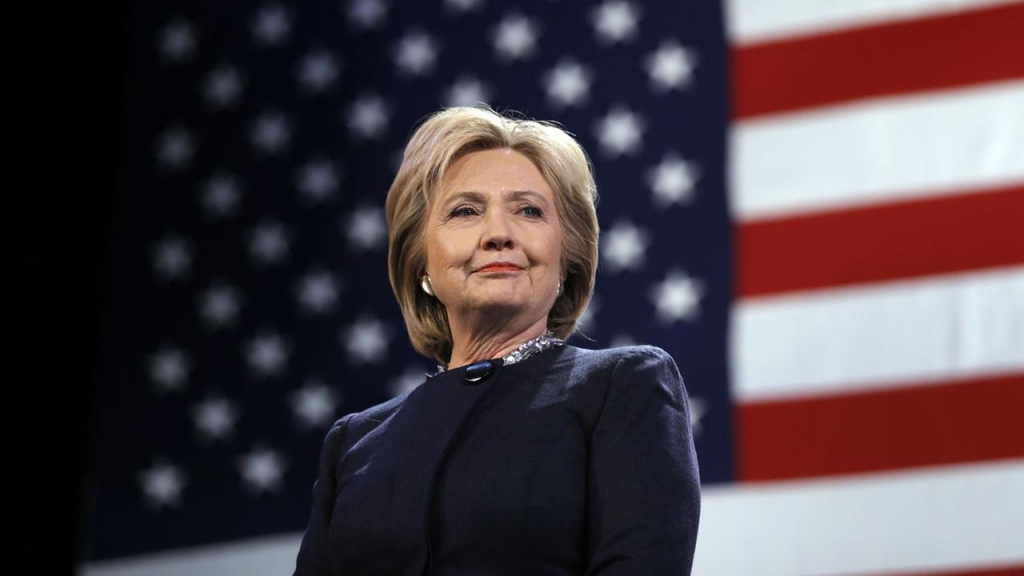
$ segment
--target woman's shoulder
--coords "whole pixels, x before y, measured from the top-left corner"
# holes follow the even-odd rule
[[[659,347],[651,345],[632,345],[601,349],[587,349],[574,346],[566,346],[566,349],[573,361],[599,369],[603,368],[608,370],[635,369],[653,366],[666,365],[675,368],[675,363],[672,357],[666,351]]]
[[[361,411],[349,413],[336,420],[329,431],[327,436],[343,436],[350,439],[350,445],[352,438],[361,438],[392,416],[401,406],[408,394],[406,393],[376,405],[372,406]]]
[[[672,356],[660,347],[649,345],[636,345],[597,350],[574,349],[574,353],[579,360],[579,364],[589,367],[587,374],[581,381],[588,381],[602,391],[605,397],[605,405],[609,402],[620,407],[631,402],[641,402],[648,398],[655,397],[661,398],[663,403],[679,406],[684,404],[687,396],[682,376]]]
[[[639,388],[661,388],[673,390],[673,395],[677,395],[684,388],[682,376],[672,356],[660,347],[649,345],[635,345],[596,350],[569,347],[572,367],[572,372],[584,374],[581,381],[597,382],[604,386],[624,386],[628,389],[635,390]]]

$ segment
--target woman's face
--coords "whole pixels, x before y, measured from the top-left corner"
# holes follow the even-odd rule
[[[450,166],[430,207],[426,236],[427,273],[430,277],[435,295],[446,307],[450,320],[482,318],[493,319],[513,317],[528,326],[547,316],[557,296],[563,236],[553,191],[535,165],[524,154],[508,149],[496,149],[465,154]]]

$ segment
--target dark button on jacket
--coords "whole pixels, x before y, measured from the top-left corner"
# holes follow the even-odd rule
[[[386,576],[543,575],[689,575],[698,529],[700,499],[698,470],[689,423],[686,394],[677,367],[667,352],[648,346],[592,351],[567,346],[546,351],[512,366],[498,366],[480,382],[466,382],[464,367],[440,374],[404,396],[337,421],[325,439],[310,521],[297,560],[296,575]]]

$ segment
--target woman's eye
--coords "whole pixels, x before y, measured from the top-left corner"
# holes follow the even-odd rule
[[[463,217],[472,216],[477,214],[477,210],[471,207],[467,206],[463,206],[456,208],[450,213],[450,217]]]
[[[526,216],[533,218],[539,218],[543,217],[543,213],[541,209],[535,206],[526,206],[519,211]]]

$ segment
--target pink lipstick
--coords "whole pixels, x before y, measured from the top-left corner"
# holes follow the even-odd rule
[[[478,269],[477,272],[511,272],[520,271],[522,268],[514,264],[505,262],[499,262],[486,265]]]

